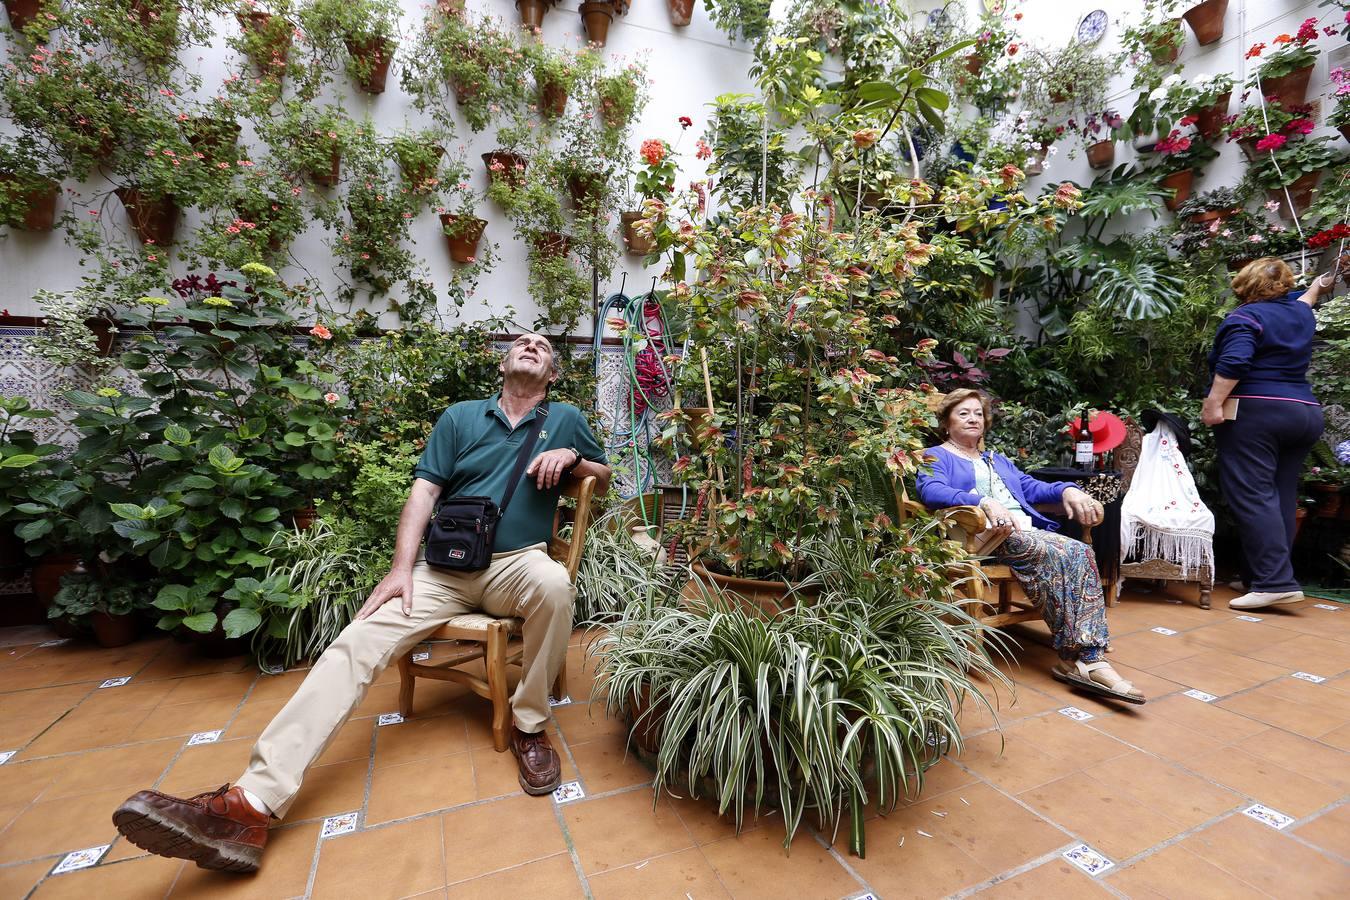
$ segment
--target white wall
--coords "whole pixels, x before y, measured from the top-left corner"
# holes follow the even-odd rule
[[[638,0],[627,15],[614,20],[604,54],[607,61],[645,59],[651,80],[651,99],[631,131],[635,149],[643,138],[658,137],[674,143],[681,133],[676,118],[685,114],[694,120],[680,147],[684,165],[678,185],[703,176],[703,164],[694,160],[694,139],[705,129],[711,100],[721,93],[752,90],[747,73],[752,58],[747,48],[729,43],[726,36],[711,25],[700,5],[690,26],[672,27],[664,0]],[[15,315],[39,315],[31,297],[38,288],[61,290],[78,285],[82,271],[77,265],[78,254],[63,242],[59,233],[36,235],[15,231],[0,243],[0,306]],[[501,243],[502,259],[479,283],[475,296],[460,315],[477,320],[514,305],[519,322],[529,323],[536,311],[527,289],[524,245],[515,242],[507,216],[486,201],[479,215],[489,220],[488,238]],[[399,85],[397,59],[385,93],[374,97],[356,91],[341,72],[335,79],[336,94],[352,117],[370,116],[382,133],[424,121]],[[412,237],[443,299],[452,264],[445,251],[436,215],[426,210],[413,224]],[[287,274],[297,278],[307,271],[328,286],[336,284],[320,227],[297,239],[291,251],[301,265]],[[544,18],[544,37],[552,45],[578,47],[585,43],[576,0],[564,0]],[[234,54],[222,42],[195,58],[184,52],[191,68],[204,76],[203,95],[213,95],[230,69]],[[627,291],[632,295],[650,288],[654,267],[643,278],[641,260],[625,254],[611,282],[599,285],[601,301],[619,287],[622,272],[628,271]],[[493,128],[476,135],[461,123],[459,134],[466,144],[475,186],[483,189],[487,182],[478,154],[495,148]],[[131,241],[120,201],[110,198],[100,216],[110,240]],[[471,15],[487,13],[514,24],[520,21],[512,0],[468,0]],[[404,0],[403,33],[410,36],[424,17],[430,4]],[[87,204],[112,187],[101,181],[74,186]],[[196,215],[190,212],[180,225],[180,238],[196,225]],[[221,34],[231,33],[237,26],[232,17],[220,23]],[[442,301],[442,313],[455,316],[453,305]],[[589,323],[582,323],[582,334],[589,334]]]

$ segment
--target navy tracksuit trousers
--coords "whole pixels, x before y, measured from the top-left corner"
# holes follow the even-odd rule
[[[1321,406],[1297,402],[1241,398],[1236,419],[1221,424],[1215,429],[1221,489],[1237,521],[1245,559],[1244,576],[1252,591],[1275,592],[1299,590],[1290,559],[1295,536],[1297,489],[1304,461],[1325,428]]]

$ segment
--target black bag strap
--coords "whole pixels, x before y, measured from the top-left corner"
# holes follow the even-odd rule
[[[499,517],[504,517],[509,503],[528,465],[531,453],[535,445],[549,410],[549,400],[544,400],[536,408],[534,421],[520,449],[510,478],[499,508]]]

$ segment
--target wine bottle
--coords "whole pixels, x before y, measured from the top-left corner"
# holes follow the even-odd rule
[[[1085,417],[1080,420],[1080,426],[1075,435],[1075,464],[1080,469],[1088,471],[1092,470],[1094,462],[1094,442]]]

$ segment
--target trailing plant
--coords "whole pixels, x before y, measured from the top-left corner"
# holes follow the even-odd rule
[[[342,60],[350,77],[360,83],[369,81],[380,62],[376,57],[391,58],[399,39],[398,23],[401,7],[397,0],[307,0],[297,13],[297,17],[308,41],[326,58]]]
[[[770,14],[771,0],[703,0],[704,6],[712,22],[721,30],[727,34],[729,40],[737,38],[752,44],[758,43],[769,34],[771,27]]]
[[[1313,138],[1296,136],[1292,139],[1283,135],[1270,135],[1256,143],[1260,153],[1250,167],[1250,175],[1258,184],[1268,189],[1284,187],[1292,184],[1303,176],[1335,169],[1346,154],[1338,150],[1333,150],[1331,144],[1335,139],[1328,136]]]
[[[1151,92],[1160,85],[1165,77],[1181,67],[1175,63],[1175,54],[1185,40],[1185,31],[1181,19],[1177,17],[1179,3],[1175,0],[1144,0],[1141,20],[1127,27],[1120,40],[1121,51],[1120,60],[1134,68],[1133,88]]]

